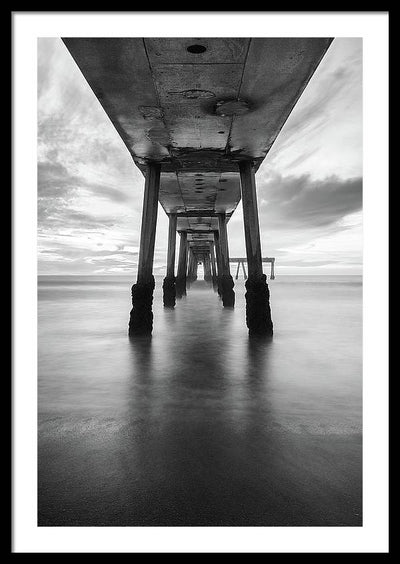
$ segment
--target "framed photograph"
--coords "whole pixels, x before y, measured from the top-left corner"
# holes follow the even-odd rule
[[[388,13],[384,12],[13,12],[13,207],[14,213],[13,552],[388,552],[387,200]]]

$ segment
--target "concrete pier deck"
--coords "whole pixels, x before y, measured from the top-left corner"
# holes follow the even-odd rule
[[[251,160],[256,171],[264,159],[329,46],[333,38],[71,38],[62,39],[120,135],[137,166],[145,173],[148,162],[161,164],[159,200],[166,213],[176,213],[178,217],[177,231],[189,231],[194,239],[217,228],[216,214],[225,213],[228,221],[241,199],[239,162]]]

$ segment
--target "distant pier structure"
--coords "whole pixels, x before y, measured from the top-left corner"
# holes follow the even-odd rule
[[[239,275],[240,265],[242,268],[243,275],[245,280],[248,279],[245,267],[245,263],[247,262],[247,258],[243,257],[241,258],[230,258],[230,263],[237,263],[237,268],[235,278],[237,280]],[[273,280],[275,279],[275,257],[266,257],[261,259],[263,263],[271,263],[270,275],[270,279]]]
[[[205,279],[218,290],[224,307],[233,308],[235,303],[234,282],[231,276],[227,225],[238,204],[242,200],[248,276],[246,282],[246,321],[250,335],[271,335],[273,331],[268,284],[263,270],[256,188],[256,173],[330,45],[333,38],[260,38],[142,38],[116,37],[90,38],[68,37],[63,41],[124,143],[144,177],[144,191],[137,280],[132,289],[132,306],[129,323],[129,336],[151,334],[153,326],[152,304],[154,287],[153,264],[158,202],[169,217],[167,267],[163,287],[164,307],[174,307],[177,299],[182,298],[197,275],[197,264],[203,263]],[[175,271],[175,251],[178,238],[179,244],[177,267]]]

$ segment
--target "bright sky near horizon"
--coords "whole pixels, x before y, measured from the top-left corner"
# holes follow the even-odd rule
[[[361,274],[362,268],[362,40],[358,38],[337,38],[333,42],[256,175],[263,256],[276,256],[276,274]],[[40,38],[38,44],[38,274],[136,274],[144,180],[118,134],[60,38]],[[158,217],[154,270],[155,274],[165,274],[168,222],[167,217],[160,206]],[[240,203],[227,226],[231,256],[245,256],[243,221]]]

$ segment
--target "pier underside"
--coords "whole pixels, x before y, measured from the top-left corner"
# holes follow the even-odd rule
[[[154,284],[152,270],[158,201],[169,216],[170,223],[164,305],[174,307],[176,298],[186,293],[186,280],[195,278],[198,262],[204,263],[205,275],[219,291],[224,307],[234,307],[233,279],[231,275],[226,225],[241,199],[243,203],[247,259],[249,275],[246,283],[247,319],[250,334],[273,334],[268,287],[262,266],[255,180],[255,174],[332,41],[326,38],[63,38],[65,44],[146,179],[143,210],[138,279],[132,290],[131,335],[152,332],[151,308]],[[180,248],[176,278],[174,269],[176,232],[180,234]]]

